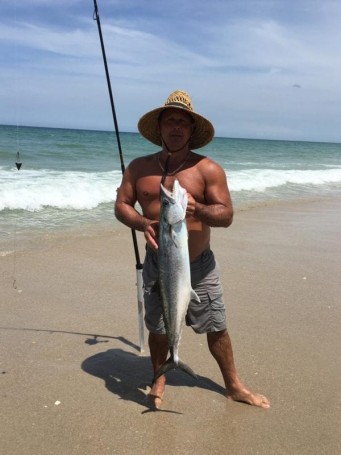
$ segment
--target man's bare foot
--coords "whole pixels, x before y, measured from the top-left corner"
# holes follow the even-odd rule
[[[147,400],[148,404],[157,409],[159,409],[161,406],[163,399],[165,391],[165,380],[161,377],[153,383],[150,391],[147,396]]]
[[[260,407],[266,409],[270,408],[270,403],[268,399],[264,396],[250,391],[243,387],[239,390],[235,390],[235,391],[227,394],[227,398],[235,401],[247,403],[247,404]]]

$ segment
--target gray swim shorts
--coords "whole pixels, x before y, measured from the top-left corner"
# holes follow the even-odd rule
[[[186,324],[192,327],[196,333],[205,333],[219,331],[226,329],[225,308],[223,298],[223,292],[219,276],[219,266],[215,260],[213,252],[208,248],[195,261],[191,263],[191,279],[192,287],[200,299],[200,303],[196,301],[190,302],[186,317]],[[158,278],[158,256],[153,250],[147,248],[143,269],[145,319],[146,327],[150,332],[160,334],[165,334],[165,328],[163,320],[162,309],[158,291],[155,285]]]

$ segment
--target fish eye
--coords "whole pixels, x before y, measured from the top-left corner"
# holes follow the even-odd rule
[[[169,201],[166,199],[164,199],[163,204],[164,206],[168,206],[169,205]]]

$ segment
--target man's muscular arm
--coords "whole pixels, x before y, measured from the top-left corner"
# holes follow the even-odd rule
[[[134,207],[137,200],[136,195],[135,187],[135,183],[132,170],[128,167],[124,173],[121,185],[117,190],[117,195],[115,205],[115,215],[118,220],[129,227],[136,230],[140,231],[144,231],[145,227],[149,224],[149,220],[140,214]]]
[[[204,203],[195,200],[191,194],[188,194],[188,203],[187,214],[201,221],[207,225],[213,227],[227,227],[232,223],[233,217],[233,209],[229,191],[224,170],[217,164],[210,160],[208,161],[203,168],[203,177],[205,181],[205,191],[204,195],[205,199]]]
[[[135,187],[134,166],[134,162],[125,170],[121,185],[118,189],[115,205],[115,215],[118,220],[132,229],[139,231],[144,232],[145,238],[147,242],[152,248],[157,249],[157,240],[156,242],[157,234],[156,225],[157,221],[149,219],[139,213],[135,208],[135,204],[137,200]]]

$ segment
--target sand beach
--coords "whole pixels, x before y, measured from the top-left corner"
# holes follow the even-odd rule
[[[170,373],[163,406],[160,411],[152,411],[145,403],[152,375],[148,349],[141,355],[138,349],[138,334],[135,265],[130,230],[122,226],[97,225],[65,232],[47,233],[9,240],[0,244],[1,430],[1,451],[4,455],[63,454],[67,455],[90,454],[227,454],[232,455],[267,454],[341,454],[340,422],[341,322],[340,286],[341,280],[341,199],[329,197],[312,200],[284,202],[237,211],[233,225],[228,229],[213,229],[212,247],[221,266],[229,324],[237,368],[242,379],[250,388],[267,396],[271,402],[271,409],[264,410],[226,400],[219,370],[208,351],[205,337],[196,335],[188,328],[184,330],[180,351],[183,359],[199,376],[198,382],[178,372]],[[143,238],[139,235],[140,250],[143,255]]]

